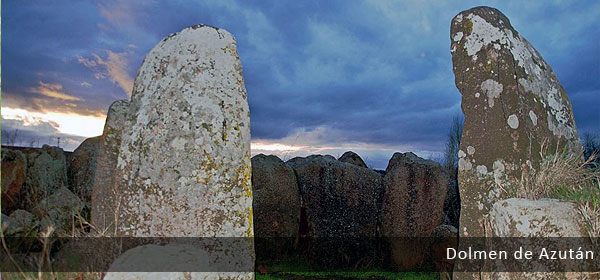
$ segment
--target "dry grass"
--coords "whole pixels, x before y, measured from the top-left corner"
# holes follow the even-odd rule
[[[547,146],[543,145],[540,153],[542,160],[539,169],[532,172],[523,174],[514,195],[517,197],[536,200],[542,198],[554,198],[568,201],[572,201],[578,204],[578,209],[586,223],[590,237],[600,237],[600,168],[594,164],[598,155],[594,153],[590,155],[587,159],[584,156],[583,150],[578,152],[572,152],[565,148],[561,150],[548,151]]]

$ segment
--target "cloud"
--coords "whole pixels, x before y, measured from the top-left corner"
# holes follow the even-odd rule
[[[60,84],[45,83],[39,80],[39,86],[34,88],[29,89],[31,92],[40,94],[48,97],[65,100],[72,101],[80,101],[83,99],[62,92],[63,86]]]
[[[128,72],[129,65],[128,64],[128,57],[132,54],[129,52],[123,52],[117,53],[110,50],[106,52],[106,58],[103,58],[96,54],[92,54],[92,58],[85,58],[81,56],[77,56],[77,61],[81,64],[91,69],[94,73],[94,77],[97,79],[103,79],[108,76],[113,82],[118,84],[125,93],[130,97],[132,93],[134,79]]]
[[[2,144],[9,145],[31,147],[40,147],[46,144],[53,146],[60,145],[60,147],[67,151],[72,151],[77,148],[82,141],[85,140],[85,137],[67,134],[62,133],[56,128],[57,124],[51,121],[39,120],[27,123],[23,120],[7,119],[3,117],[1,118],[2,128],[1,140]]]
[[[86,116],[72,113],[50,112],[44,112],[44,113],[15,108],[5,107],[1,107],[1,113],[2,119],[20,121],[23,127],[34,127],[44,123],[48,123],[59,133],[83,137],[91,137],[101,135],[104,127],[105,117],[97,116]]]

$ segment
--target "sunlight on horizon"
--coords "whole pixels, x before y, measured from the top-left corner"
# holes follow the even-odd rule
[[[254,150],[275,151],[296,151],[300,150],[305,147],[301,146],[296,146],[288,145],[277,143],[268,143],[256,142],[252,142],[251,145],[251,149]]]
[[[1,115],[3,119],[24,121],[23,122],[25,126],[35,126],[43,123],[47,123],[61,133],[85,137],[92,137],[101,135],[103,131],[105,121],[105,117],[88,116],[76,114],[70,114],[54,112],[45,112],[47,113],[29,111],[24,109],[19,109],[7,107],[1,107]]]

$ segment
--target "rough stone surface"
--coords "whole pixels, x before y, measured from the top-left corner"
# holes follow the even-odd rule
[[[18,209],[13,212],[7,219],[7,228],[3,233],[7,236],[13,236],[18,235],[27,236],[31,236],[34,231],[37,224],[36,217],[32,214],[24,210]],[[4,225],[4,219],[3,222]]]
[[[530,174],[538,169],[542,158],[540,154],[543,144],[553,151],[557,145],[565,145],[572,149],[581,148],[569,98],[550,67],[532,45],[512,27],[508,18],[495,8],[477,7],[460,13],[451,22],[451,48],[456,85],[462,95],[462,107],[465,117],[464,129],[459,152],[459,182],[462,205],[459,233],[463,236],[483,236],[483,222],[492,204],[505,198],[501,189],[512,190],[523,173]]]
[[[42,233],[50,226],[54,229],[54,233],[59,236],[69,236],[72,231],[72,226],[75,222],[77,217],[83,209],[84,204],[78,197],[65,187],[61,187],[51,195],[39,202],[37,206],[31,211],[40,218],[40,229]]]
[[[24,205],[23,209],[28,210],[36,206],[39,202],[53,194],[58,189],[68,186],[66,162],[65,154],[61,148],[44,145],[41,149],[33,148],[25,150],[28,165],[25,185],[26,189],[23,195],[27,198],[23,200]]]
[[[138,236],[236,236],[241,237],[253,235],[249,112],[241,65],[236,49],[236,41],[230,33],[222,29],[199,25],[187,28],[164,39],[147,54],[136,78],[126,124],[122,136],[117,166],[122,187],[123,202],[119,210],[119,231],[125,235]]]
[[[138,72],[121,137],[116,173],[119,205],[116,235],[141,237],[154,236],[177,237],[253,237],[253,233],[249,111],[240,60],[238,56],[234,36],[222,29],[201,25],[197,25],[168,36],[156,45],[146,56]],[[254,262],[254,250],[252,239],[237,239],[245,245],[230,252],[240,254],[238,260]],[[238,273],[239,278],[251,278],[248,273]]]
[[[209,251],[204,250],[200,247],[187,244],[171,244],[163,246],[153,245],[147,245],[141,246],[128,250],[113,262],[104,278],[106,280],[149,280],[170,279],[174,280],[207,279],[253,279],[253,272],[171,272],[174,271],[190,271],[203,270],[210,271],[211,269],[218,268],[220,264],[215,264],[216,257]],[[122,272],[125,271],[148,271],[146,270],[162,271],[160,272]],[[252,269],[251,265],[248,269]]]
[[[454,260],[447,260],[447,248],[452,248],[456,249],[458,246],[458,230],[454,226],[448,225],[440,225],[433,230],[432,235],[431,253],[431,257],[436,266],[436,269],[446,276],[446,272],[451,273],[454,265]]]
[[[125,129],[124,127],[127,115],[129,102],[124,100],[117,100],[109,107],[102,137],[100,139],[93,183],[92,193],[91,222],[95,229],[96,233],[103,235],[116,235],[114,226],[118,220],[118,210],[122,202],[116,179],[117,173],[116,174],[117,163],[121,141],[121,135]]]
[[[25,182],[27,169],[27,160],[25,155],[20,151],[7,148],[2,148],[1,179],[1,196],[2,212],[11,214],[10,213],[14,210],[19,207],[19,197]]]
[[[369,257],[369,254],[374,253],[372,246],[365,248],[350,246],[347,238],[356,237],[356,238],[375,237],[377,232],[379,212],[381,211],[382,181],[382,176],[373,170],[356,166],[352,164],[341,162],[330,156],[313,155],[305,158],[294,158],[286,162],[293,168],[296,173],[304,208],[306,212],[307,237],[327,238],[317,240],[322,241],[333,237],[342,244],[337,244],[333,241],[330,248],[323,242],[316,248],[312,248],[312,253],[319,258],[335,256],[341,258],[347,257],[352,260],[355,254],[359,254],[363,257]]]
[[[421,264],[426,260],[428,254],[423,250],[414,250],[415,254],[406,254],[406,250],[413,250],[406,247],[407,243],[393,239],[399,237],[412,237],[425,238],[430,237],[432,232],[442,221],[443,207],[448,187],[449,176],[438,163],[420,158],[412,153],[395,153],[389,162],[383,182],[385,190],[383,201],[383,209],[381,217],[382,223],[381,227],[382,235],[389,239],[391,247],[391,256],[392,266],[400,268],[409,269]],[[416,247],[423,244],[415,244]]]
[[[485,235],[495,237],[588,237],[585,222],[581,217],[576,205],[570,202],[563,202],[552,199],[532,200],[516,198],[512,198],[496,202],[492,207],[489,214],[490,232]]]
[[[294,170],[276,156],[260,154],[252,157],[252,175],[254,226],[255,236],[260,237],[263,242],[256,244],[257,248],[257,252],[265,253],[265,257],[282,254],[292,248],[293,242],[299,231],[301,210],[300,199],[300,195]],[[257,253],[257,260],[261,257]],[[260,248],[259,245],[264,246],[264,248]]]
[[[339,161],[348,163],[361,167],[368,168],[368,166],[366,164],[359,155],[351,151],[347,151],[338,159]]]
[[[88,202],[91,201],[92,191],[95,175],[98,151],[101,140],[100,136],[96,137],[88,138],[79,145],[70,156],[67,163],[67,174],[69,183],[69,187],[75,195],[76,194],[81,199]]]
[[[496,250],[524,246],[534,252],[541,252],[542,248],[549,250],[555,249],[559,246],[564,246],[562,250],[566,249],[581,250],[585,251],[594,248],[591,242],[583,242],[588,236],[585,224],[575,204],[571,202],[562,202],[558,200],[550,199],[532,200],[516,198],[497,201],[491,208],[486,233],[486,237],[545,238],[532,241],[525,239],[512,239],[506,238],[498,239],[490,246],[489,250]],[[593,267],[593,263],[587,263],[583,260],[564,260],[558,263],[549,264],[535,257],[530,261],[511,262],[499,260],[485,264],[495,266],[485,271],[501,271],[507,267],[524,271],[538,271],[543,267],[560,271],[591,271],[586,265]],[[597,279],[598,274],[590,273],[528,273],[524,274],[508,273],[497,273],[489,273],[490,279]],[[557,240],[565,242],[561,245],[556,245]],[[585,237],[582,239],[574,239],[566,237]],[[548,238],[562,238],[560,239],[546,239]],[[596,262],[596,270],[599,264]]]

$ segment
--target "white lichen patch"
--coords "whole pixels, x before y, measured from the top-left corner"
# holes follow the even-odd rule
[[[534,126],[537,125],[537,117],[535,113],[531,110],[529,112],[529,116]]]
[[[463,16],[464,15],[461,14],[457,15],[455,19],[457,23],[458,21],[458,23],[462,22],[463,18]]]
[[[458,166],[459,170],[467,171],[472,169],[472,163],[464,158],[459,158],[458,162]]]
[[[491,109],[494,105],[494,99],[499,97],[503,90],[503,85],[492,79],[487,79],[481,83],[480,87],[485,94],[487,95],[488,99],[488,104]]]
[[[505,166],[503,160],[495,160],[492,167],[493,172],[494,182],[499,185],[501,185],[504,179],[505,175]]]
[[[473,155],[475,152],[475,148],[472,146],[468,146],[467,148],[467,152],[469,155]]]
[[[484,19],[477,15],[473,14],[470,14],[466,17],[472,22],[472,30],[471,34],[467,35],[466,38],[465,47],[468,55],[470,56],[474,55],[482,49],[485,46],[495,41],[500,41],[501,44],[507,44],[508,42],[505,34],[498,28],[489,23]]]
[[[509,116],[507,120],[507,124],[508,124],[510,128],[515,129],[517,129],[519,126],[519,121],[516,115],[514,114],[513,114]]]
[[[476,169],[479,174],[482,175],[487,175],[488,171],[486,166],[484,165],[478,165]]]
[[[458,32],[453,36],[453,40],[456,42],[460,41],[461,40],[463,36],[463,32]]]

